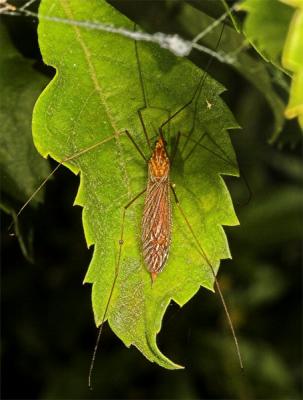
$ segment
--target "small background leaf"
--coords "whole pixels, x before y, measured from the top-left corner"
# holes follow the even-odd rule
[[[281,57],[290,22],[293,15],[293,9],[287,5],[277,0],[268,0],[264,1],[260,0],[246,0],[241,4],[241,8],[249,13],[248,14],[245,20],[245,33],[254,47],[266,61],[269,61],[276,65],[281,67]]]
[[[295,0],[287,0],[286,3],[297,8],[292,18],[284,49],[282,62],[285,68],[293,72],[293,76],[289,102],[285,112],[286,118],[291,118],[298,117],[299,122],[303,131],[303,3]]]
[[[302,116],[302,105],[303,101],[302,96],[303,78],[302,67],[303,17],[302,4],[294,0],[279,0],[281,1],[271,0],[264,1],[256,0],[245,0],[241,5],[242,9],[248,12],[245,22],[245,33],[258,52],[268,61],[279,67],[293,72],[290,94],[289,103],[285,111],[286,118],[293,118],[298,116],[301,127],[303,127]],[[272,141],[276,139],[277,135],[271,138]],[[295,12],[293,7],[298,7]]]
[[[101,140],[128,129],[145,154],[149,154],[137,113],[143,102],[133,41],[117,35],[86,30],[75,26],[59,24],[41,19],[39,26],[39,43],[45,63],[55,67],[57,71],[55,78],[40,97],[35,109],[33,122],[35,143],[41,154],[50,155],[58,161]],[[179,368],[157,349],[156,339],[164,313],[171,300],[182,306],[196,293],[201,285],[212,290],[213,278],[209,267],[201,257],[180,215],[174,207],[173,239],[169,261],[153,287],[148,273],[143,263],[140,246],[140,223],[142,216],[143,198],[139,198],[127,212],[125,221],[124,242],[118,276],[106,317],[113,331],[129,346],[133,344],[149,359],[166,368]],[[206,132],[215,142],[207,138],[202,142],[212,150],[224,152],[221,158],[191,142],[186,146],[186,138],[182,138],[172,172],[172,178],[184,209],[216,271],[221,259],[231,257],[222,225],[238,225],[228,192],[220,174],[237,175],[234,153],[226,129],[239,127],[220,96],[224,87],[207,77],[197,107],[197,115],[192,107],[175,119],[165,133],[169,144],[168,149],[172,152],[178,131],[187,132],[193,131],[192,136],[198,142]],[[74,172],[80,172],[80,186],[75,203],[83,207],[83,225],[88,246],[94,245],[94,255],[84,282],[93,283],[92,300],[96,324],[102,322],[114,280],[121,226],[123,207],[146,186],[147,167],[126,136],[122,135],[68,163],[68,167]],[[168,111],[173,112],[190,99],[201,77],[201,71],[185,59],[179,59],[151,44],[139,43],[139,49],[144,83],[150,107],[143,112],[149,134],[156,138],[156,129],[169,115]],[[134,23],[104,2],[56,1],[43,0],[39,11],[42,16],[66,18],[73,20],[93,20],[133,30]],[[180,153],[184,144],[186,151]]]

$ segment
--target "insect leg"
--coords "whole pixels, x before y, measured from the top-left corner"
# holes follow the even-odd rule
[[[184,158],[184,162],[189,159],[189,158],[193,153],[199,145],[200,145],[205,148],[201,143],[205,137],[206,135],[205,131],[201,136],[199,140],[198,141],[191,139],[189,135],[181,134],[188,140],[186,141],[190,141],[194,142],[194,146],[193,147],[189,152]],[[184,151],[184,148],[183,149]]]
[[[84,149],[80,150],[72,155],[66,157],[61,161],[58,164],[50,173],[41,183],[28,199],[21,207],[15,217],[16,218],[18,218],[23,211],[31,201],[43,187],[45,184],[55,173],[61,166],[63,164],[66,162],[70,161],[92,150],[109,141],[110,141],[120,135],[126,133],[125,131],[124,131],[111,136],[90,146]],[[11,230],[14,224],[13,220],[8,228],[8,231],[12,231]]]
[[[113,282],[107,303],[105,309],[100,326],[98,332],[96,342],[94,348],[90,366],[89,370],[88,381],[88,386],[92,391],[92,374],[96,357],[96,355],[100,340],[105,319],[107,315],[108,310],[114,290],[116,282],[118,277],[121,257],[122,251],[122,247],[124,243],[124,228],[126,212],[129,207],[143,194],[148,190],[145,188],[133,198],[130,202],[125,205],[123,209],[120,238],[118,243],[119,245],[118,258],[115,267],[115,273]]]
[[[180,140],[181,134],[181,133],[182,132],[178,131],[175,144],[174,147],[174,148],[171,154],[170,161],[171,166],[172,166],[176,155]]]
[[[240,367],[243,371],[243,365],[242,358],[238,342],[233,324],[231,317],[222,292],[218,281],[213,267],[208,257],[199,241],[197,236],[194,231],[183,209],[180,204],[175,190],[172,184],[170,186],[177,206],[183,218],[193,237],[199,249],[199,251],[202,257],[206,262],[210,269],[215,281],[215,284],[223,306],[227,320],[229,324],[236,349],[237,354],[239,361]]]
[[[196,102],[199,97],[201,93],[207,75],[206,75],[209,68],[210,67],[214,57],[210,57],[204,71],[204,73],[201,77],[199,83],[192,96],[191,99],[176,111],[165,121],[160,125],[159,130],[161,136],[163,136],[163,127],[168,124],[171,120],[179,114],[185,109],[192,104],[196,97],[197,96]],[[220,43],[223,33],[225,25],[223,22],[222,28],[215,48],[216,51]]]
[[[139,74],[139,80],[141,85],[144,103],[144,106],[137,110],[138,115],[144,132],[145,137],[149,147],[150,151],[152,151],[150,140],[147,131],[143,118],[142,113],[143,110],[147,108],[147,100],[144,85],[139,55],[137,42],[136,40],[134,41],[135,47],[135,51],[137,63]],[[136,30],[136,24],[134,24],[134,30]]]
[[[132,136],[129,132],[128,130],[125,130],[126,135],[127,135],[130,140],[141,156],[144,160],[146,163],[147,161],[147,160],[144,154],[138,145],[135,141]]]
[[[184,160],[185,161],[190,157],[197,147],[201,147],[220,159],[227,163],[227,164],[239,169],[240,176],[243,180],[247,193],[247,198],[244,203],[238,204],[241,206],[247,205],[250,201],[252,197],[252,191],[247,179],[245,175],[243,170],[232,160],[230,158],[224,150],[215,140],[208,132],[204,132],[198,141],[183,133],[182,136],[186,137],[188,141],[195,143],[193,147],[185,157]],[[206,146],[203,142],[204,138],[208,138],[210,142],[214,144],[219,150],[218,152]]]
[[[136,40],[134,41],[135,47],[135,52],[137,63],[139,75],[139,79],[142,91],[144,105],[137,110],[137,111],[139,118],[148,146],[150,150],[150,152],[152,152],[152,148],[150,138],[147,131],[144,121],[143,114],[142,115],[143,110],[147,109],[148,108],[152,108],[161,110],[165,111],[168,115],[170,118],[170,114],[169,110],[163,108],[150,106],[148,103],[147,98],[143,77],[140,59],[139,54],[137,41]],[[134,30],[136,30],[136,24],[134,24]]]

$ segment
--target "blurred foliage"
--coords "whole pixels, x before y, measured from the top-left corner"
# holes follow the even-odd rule
[[[11,215],[15,223],[15,230],[23,253],[30,261],[31,257],[31,225],[29,219],[20,226],[16,217],[16,213],[20,207],[29,197],[40,183],[49,173],[48,162],[39,156],[33,144],[31,129],[32,112],[35,101],[48,82],[47,77],[33,68],[34,61],[25,59],[14,46],[9,38],[5,26],[0,22],[0,90],[2,98],[0,113],[0,163],[1,195],[0,208]],[[33,200],[31,207],[42,201],[43,190]]]
[[[277,0],[268,0],[265,2],[261,0],[245,0],[240,4],[240,8],[248,12],[244,26],[245,32],[250,41],[255,47],[258,52],[267,60],[281,67],[281,57],[290,22],[293,15],[293,9],[289,6]],[[262,25],[263,29],[259,29]]]
[[[239,6],[248,12],[245,22],[244,29],[249,40],[254,47],[265,59],[280,68],[284,68],[293,73],[289,101],[288,105],[285,111],[285,116],[290,119],[297,117],[303,131],[303,69],[302,65],[303,55],[303,2],[299,0],[269,0],[265,1],[259,0],[246,0]],[[273,135],[272,140],[276,139],[276,135]]]
[[[3,259],[2,278],[2,398],[7,399],[169,398],[192,399],[302,399],[302,274],[302,183],[301,136],[297,125],[292,121],[287,123],[275,146],[269,146],[264,138],[273,128],[269,108],[260,93],[232,69],[214,62],[209,72],[229,89],[224,96],[243,128],[243,132],[233,136],[240,166],[248,181],[252,191],[250,202],[242,179],[226,179],[233,196],[241,226],[227,229],[233,260],[222,262],[220,282],[231,309],[244,356],[245,370],[241,375],[235,359],[233,346],[219,299],[203,289],[181,311],[173,303],[169,308],[158,342],[160,348],[165,349],[170,356],[185,363],[186,369],[182,371],[166,371],[149,363],[134,349],[127,349],[106,327],[103,332],[94,375],[94,392],[87,389],[87,373],[96,335],[89,303],[89,287],[80,285],[90,258],[80,225],[81,209],[69,207],[77,193],[78,179],[64,170],[58,171],[56,179],[47,185],[45,204],[32,218],[34,232],[35,264],[29,264],[24,259],[15,240],[7,235],[6,228],[10,221],[6,215],[2,216],[2,247],[5,251]],[[131,17],[154,30],[177,31],[175,22],[182,10],[182,2],[159,3],[153,2],[122,3]],[[24,56],[35,57],[39,66],[41,62],[35,36],[35,24],[21,18],[10,17],[4,19],[15,44]],[[192,57],[197,64],[205,65],[205,58],[199,54]]]

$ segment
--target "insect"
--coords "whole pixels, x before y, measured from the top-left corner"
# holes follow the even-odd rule
[[[166,143],[161,135],[156,143],[154,151],[151,158],[148,163],[148,180],[147,191],[143,213],[142,228],[142,248],[144,260],[154,282],[158,273],[162,271],[168,257],[169,248],[171,240],[171,205],[169,192],[170,190],[169,174],[170,170],[170,163],[166,149]]]
[[[103,323],[106,319],[117,282],[121,275],[122,253],[125,248],[125,241],[126,214],[133,203],[145,193],[146,198],[142,213],[141,247],[144,263],[151,275],[151,279],[154,283],[153,287],[157,286],[156,277],[165,270],[171,243],[174,239],[171,230],[172,220],[170,194],[180,212],[187,229],[186,234],[190,233],[197,251],[205,264],[207,264],[210,273],[215,281],[216,286],[224,307],[233,334],[241,364],[241,359],[233,326],[217,280],[214,266],[200,242],[199,238],[179,200],[176,189],[170,179],[170,170],[176,160],[179,147],[180,137],[184,139],[184,149],[189,142],[191,147],[184,157],[184,161],[193,155],[198,147],[204,147],[203,138],[210,136],[205,131],[199,138],[192,137],[190,131],[186,134],[180,131],[176,136],[174,145],[169,155],[166,143],[168,132],[163,130],[187,108],[191,105],[197,106],[197,102],[203,86],[206,74],[202,76],[191,99],[178,109],[161,124],[157,132],[155,146],[151,147],[150,137],[145,126],[141,109],[138,113],[147,145],[151,155],[148,164],[149,172],[147,186],[124,206],[122,210],[122,218],[117,260],[115,264],[114,278],[111,282],[111,288],[106,298],[107,298],[102,320],[98,321],[101,326],[97,341],[99,340]],[[126,130],[96,143],[65,158],[56,169],[63,163],[74,160],[101,145],[115,140],[119,136],[127,136],[146,163],[147,158],[130,131]],[[137,45],[135,41],[135,50],[137,55],[139,75],[144,99],[144,108],[147,108],[147,104],[138,54]],[[94,362],[96,348],[93,357]]]

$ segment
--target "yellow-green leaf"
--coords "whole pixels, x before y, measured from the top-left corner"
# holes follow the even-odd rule
[[[177,208],[173,203],[173,222],[172,243],[167,264],[152,287],[150,276],[142,260],[140,236],[143,201],[142,196],[131,205],[126,213],[124,228],[124,241],[119,265],[119,244],[124,206],[146,187],[147,165],[123,131],[127,128],[148,159],[150,154],[136,110],[144,105],[134,42],[122,36],[51,20],[55,18],[109,24],[132,31],[135,24],[104,1],[94,0],[87,2],[80,0],[42,0],[40,8],[39,43],[45,63],[56,68],[56,76],[40,97],[35,109],[33,122],[35,143],[43,157],[49,155],[59,161],[107,138],[113,139],[64,164],[73,171],[80,174],[80,185],[75,203],[83,207],[83,226],[88,246],[94,246],[93,257],[84,281],[92,284],[92,302],[96,324],[100,325],[105,317],[113,331],[127,346],[134,345],[150,360],[166,368],[181,368],[162,354],[157,346],[156,339],[165,311],[172,300],[181,306],[194,296],[201,286],[213,290],[214,279],[208,265],[197,249],[196,243]],[[234,155],[227,129],[238,127],[231,113],[220,97],[224,87],[207,76],[199,101],[179,114],[164,131],[170,155],[179,131],[186,136],[192,131],[191,141],[182,135],[172,169],[171,178],[183,208],[216,272],[221,259],[231,257],[222,225],[238,225],[229,193],[220,174],[238,175]],[[138,42],[138,48],[142,69],[142,75],[149,107],[142,112],[152,144],[157,136],[157,127],[191,98],[204,72],[185,59],[179,58],[153,44]],[[201,145],[195,145],[201,139]]]
[[[287,3],[297,8],[292,18],[289,29],[284,48],[282,62],[285,68],[293,72],[293,77],[291,86],[289,102],[285,111],[285,116],[288,118],[293,118],[298,117],[301,128],[303,129],[303,0],[287,0]]]

